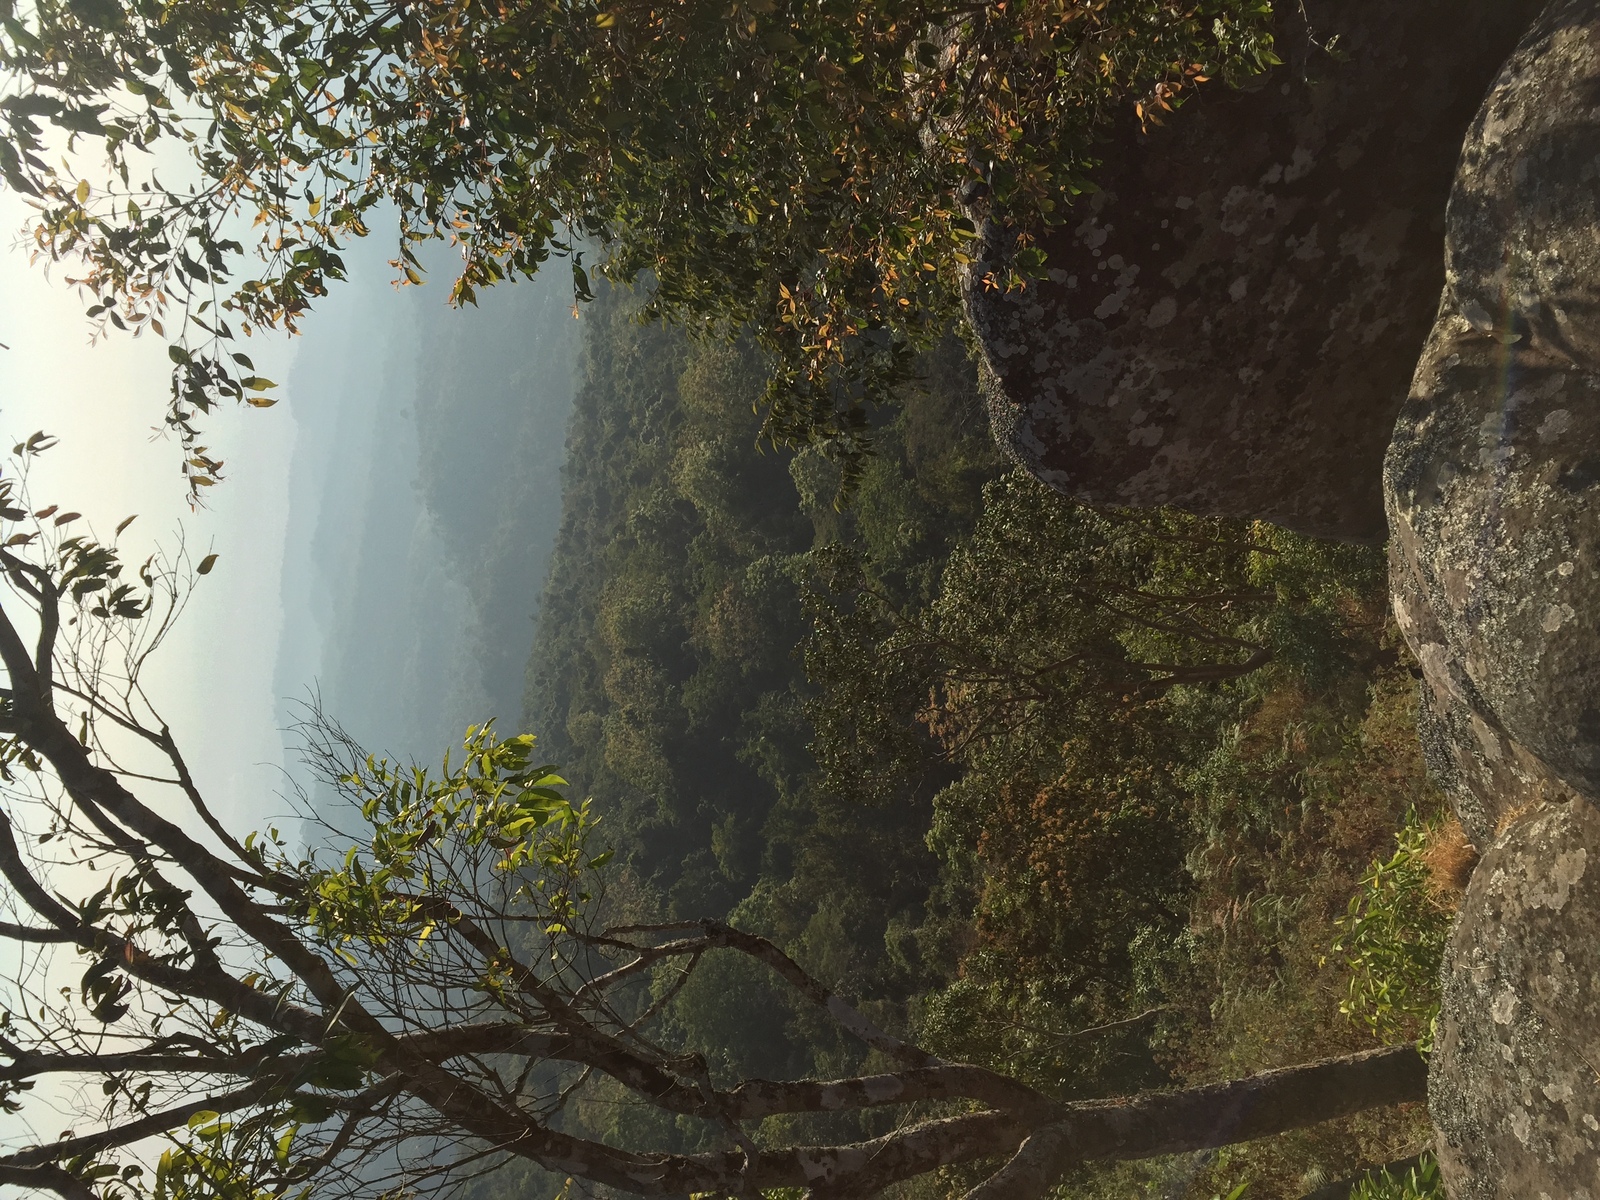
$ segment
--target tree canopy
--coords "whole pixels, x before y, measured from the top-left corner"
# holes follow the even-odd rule
[[[481,287],[536,271],[552,256],[570,256],[576,297],[590,296],[586,253],[613,279],[652,278],[652,311],[704,329],[756,328],[777,358],[767,432],[781,440],[819,436],[848,451],[864,437],[864,413],[948,315],[978,217],[1012,223],[1024,239],[1016,264],[1024,276],[1043,264],[1028,231],[1062,217],[1082,182],[1102,116],[1124,103],[1155,119],[1202,79],[1251,75],[1273,62],[1266,0],[1020,0],[947,4],[937,0],[513,0],[302,2],[298,0],[7,0],[0,8],[0,65],[13,82],[1,103],[0,175],[39,207],[34,247],[89,292],[93,320],[170,337],[175,376],[169,423],[192,442],[195,416],[224,397],[269,405],[269,386],[230,342],[256,329],[293,326],[343,270],[342,247],[397,218],[396,270],[418,280],[417,241],[448,237],[462,259],[452,296],[469,303]],[[214,479],[216,463],[192,453],[187,469],[196,485]]]
[[[884,1024],[944,1058],[986,1065],[1066,1102],[1204,1082],[1378,1044],[1370,1029],[1341,1015],[1339,1000],[1353,987],[1337,924],[1373,861],[1388,861],[1409,810],[1431,845],[1443,801],[1428,788],[1414,729],[1415,682],[1387,634],[1382,552],[1318,542],[1259,524],[1076,506],[1019,470],[1002,474],[970,363],[956,338],[917,358],[915,395],[874,423],[874,450],[848,507],[833,506],[841,472],[817,453],[761,453],[755,443],[760,356],[629,319],[636,299],[611,289],[585,316],[584,377],[571,426],[560,539],[531,657],[524,724],[603,817],[626,920],[712,916],[766,937]],[[841,1077],[872,1069],[862,1048],[752,962],[710,958],[662,1012],[682,1050],[703,1054],[718,1078]],[[1337,1121],[1208,1156],[1079,1167],[1061,1194],[1108,1198],[1178,1186],[1225,1196],[1246,1179],[1262,1194],[1297,1195],[1314,1169],[1331,1179],[1412,1151],[1425,1130],[1419,1110],[1404,1107]],[[582,1110],[596,1137],[704,1150],[700,1130],[618,1099]],[[1392,1007],[1383,1041],[1413,1040],[1427,1030],[1429,988]],[[919,1200],[960,1194],[980,1177],[974,1164],[896,1190]],[[1452,902],[1429,886],[1382,910],[1408,929]],[[826,1140],[854,1142],[888,1130],[885,1113],[833,1114]],[[775,1117],[769,1136],[822,1136]],[[1392,988],[1394,975],[1380,966],[1360,987]],[[483,1185],[483,1200],[515,1190],[508,1181]]]

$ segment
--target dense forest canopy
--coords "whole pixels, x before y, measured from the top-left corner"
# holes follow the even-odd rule
[[[950,6],[918,0],[691,0],[685,3],[302,3],[279,0],[50,0],[0,9],[0,63],[15,84],[1,103],[0,174],[39,206],[35,248],[89,291],[94,321],[171,337],[175,370],[170,425],[191,434],[195,415],[227,396],[268,404],[270,389],[231,343],[236,334],[295,324],[344,269],[343,248],[398,210],[396,269],[415,280],[419,240],[448,237],[461,256],[454,297],[470,303],[480,288],[570,254],[576,295],[589,295],[583,246],[598,243],[601,271],[623,282],[651,271],[653,310],[698,326],[754,329],[773,358],[770,434],[858,444],[866,412],[948,317],[979,211],[1029,230],[1063,216],[1093,154],[1092,135],[1111,105],[1136,105],[1153,120],[1205,77],[1242,78],[1270,64],[1269,5],[1261,1],[1029,0]],[[203,454],[190,454],[191,479],[202,486],[216,475]],[[1038,251],[1024,247],[1016,261],[1023,274],[1043,266]]]
[[[0,1023],[0,1102],[32,1115],[65,1088],[97,1091],[88,1127],[0,1153],[0,1181],[83,1200],[443,1193],[465,1183],[485,1197],[559,1186],[565,1174],[596,1195],[964,1196],[972,1200],[1104,1195],[1214,1169],[1272,1187],[1404,1145],[1427,1074],[1415,1038],[1437,1004],[1425,971],[1394,970],[1396,950],[1424,968],[1447,907],[1428,883],[1425,825],[1358,881],[1357,854],[1387,841],[1399,800],[1429,801],[1392,730],[1408,696],[1362,596],[1363,553],[1164,513],[1145,520],[1007,499],[1015,475],[990,480],[973,523],[943,571],[918,570],[909,521],[881,540],[815,512],[813,547],[789,555],[808,641],[855,642],[844,661],[812,645],[790,680],[820,762],[840,734],[823,718],[839,695],[923,733],[922,757],[942,775],[886,773],[877,798],[828,793],[825,772],[799,765],[787,809],[793,858],[764,862],[733,918],[662,919],[660,890],[705,865],[692,846],[707,822],[683,771],[695,767],[713,785],[731,764],[702,727],[692,763],[674,753],[701,714],[681,669],[737,670],[760,643],[760,625],[717,610],[740,591],[781,609],[767,554],[721,576],[710,606],[628,603],[606,576],[681,593],[771,544],[740,529],[807,510],[779,493],[737,509],[689,465],[695,445],[652,326],[607,381],[643,384],[643,395],[585,388],[578,424],[620,399],[654,401],[670,470],[662,480],[622,437],[605,460],[640,486],[574,597],[615,635],[568,645],[631,664],[603,675],[595,797],[576,803],[527,736],[474,726],[438,769],[371,756],[320,712],[300,728],[308,765],[349,807],[321,814],[344,851],[297,850],[275,829],[239,837],[218,818],[139,680],[174,620],[191,576],[182,556],[125,570],[115,544],[72,533],[27,494],[25,472],[0,479],[3,572],[0,863],[7,907],[0,940],[18,952]],[[1154,676],[1148,695],[1077,689],[1086,704],[1033,689],[997,724],[954,717],[982,660],[986,685],[1029,688],[1056,662],[1087,660]],[[1033,552],[1025,591],[971,590],[963,564],[1021,537]],[[1085,654],[1057,654],[1018,601],[1052,590]],[[894,872],[867,857],[911,848],[931,790],[936,870]],[[677,387],[739,380],[725,345],[689,351]],[[932,652],[907,659],[930,687],[908,713],[903,678],[862,664],[895,659],[907,629]],[[902,420],[901,442],[959,466],[960,421],[943,420],[926,443]],[[1253,653],[1219,678],[1168,680],[1215,659],[1218,640]],[[700,626],[706,649],[647,634],[676,619]],[[1365,793],[1350,785],[1384,751],[1399,772]],[[945,417],[963,408],[958,355],[945,361]],[[1349,977],[1349,1023],[1330,1012],[1329,978]],[[1285,805],[1284,754],[1298,760],[1299,819]],[[684,855],[651,864],[649,852],[676,825]],[[985,472],[981,461],[941,475],[957,495]],[[618,872],[595,835],[609,821],[627,864]],[[910,478],[888,463],[882,516]],[[1221,902],[1219,942],[1191,915]],[[1236,685],[1281,660],[1286,672],[1247,692]],[[1164,810],[1148,786],[1158,772],[1178,784]],[[1301,724],[1318,712],[1334,726],[1319,739]],[[1045,664],[1019,662],[1023,642],[1052,656]],[[1243,745],[1245,723],[1281,747]],[[726,524],[691,548],[719,507]],[[1022,797],[1033,827],[1002,810]]]
[[[637,318],[640,297],[607,290],[586,314],[585,361],[564,476],[565,512],[532,658],[524,723],[594,804],[619,859],[618,917],[717,915],[771,938],[803,964],[942,1056],[990,1065],[1064,1099],[1162,1086],[1427,1034],[1456,852],[1412,731],[1415,682],[1388,620],[1379,552],[1293,536],[1268,525],[1075,506],[1002,463],[989,439],[971,361],[953,336],[919,358],[903,404],[874,428],[875,445],[850,505],[835,507],[842,472],[819,453],[763,454],[756,447],[763,360],[755,345],[704,344]],[[711,958],[666,1006],[680,1041],[727,1078],[859,1070],[863,1053],[748,964]],[[1363,1118],[1200,1159],[1085,1170],[1062,1195],[1111,1198],[1136,1187],[1253,1185],[1250,1195],[1298,1197],[1302,1182],[1415,1152],[1426,1128],[1415,1113]],[[587,1126],[628,1144],[692,1147],[697,1134],[660,1112],[597,1104],[577,1110]],[[959,1173],[907,1194],[941,1196],[972,1182]],[[853,1137],[888,1128],[860,1117]]]

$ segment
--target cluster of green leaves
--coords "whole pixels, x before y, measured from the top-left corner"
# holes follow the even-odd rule
[[[448,236],[463,264],[452,295],[469,303],[481,287],[534,272],[553,255],[570,255],[577,298],[592,295],[582,244],[603,244],[608,278],[654,273],[653,309],[702,327],[755,328],[776,359],[770,432],[780,438],[827,435],[854,446],[865,433],[865,402],[882,398],[942,326],[977,229],[962,208],[976,204],[1025,230],[1062,218],[1090,160],[1093,133],[1116,104],[1158,115],[1201,78],[1249,76],[1274,62],[1265,0],[1012,0],[952,6],[926,0],[621,0],[324,4],[290,0],[53,0],[0,7],[0,65],[18,85],[0,104],[0,175],[39,204],[38,252],[76,263],[96,321],[175,337],[172,424],[193,441],[193,414],[230,395],[270,404],[248,358],[226,348],[236,334],[295,323],[346,267],[340,250],[393,206],[399,216],[398,272],[415,281],[419,240]],[[55,156],[59,143],[109,159],[108,179],[90,181]],[[1015,260],[1024,272],[1042,269],[1042,255],[1025,244]],[[188,150],[188,173],[164,147]],[[215,478],[202,454],[195,480]]]
[[[1339,1010],[1367,1027],[1385,1043],[1416,1037],[1426,1046],[1431,1045],[1440,1002],[1442,958],[1454,916],[1453,906],[1440,896],[1426,859],[1430,829],[1414,811],[1396,837],[1397,847],[1390,857],[1376,861],[1362,878],[1345,916],[1338,923],[1340,932],[1331,949],[1345,960],[1350,974],[1348,993]]]
[[[162,1151],[156,1165],[152,1184],[147,1191],[131,1193],[152,1200],[205,1200],[210,1197],[227,1197],[231,1200],[266,1200],[270,1197],[306,1200],[314,1191],[312,1185],[287,1189],[258,1176],[257,1165],[270,1162],[282,1174],[292,1178],[297,1159],[295,1141],[301,1125],[295,1117],[273,1108],[239,1119],[230,1119],[210,1111],[197,1112],[189,1121],[186,1140]],[[124,1182],[134,1182],[143,1171],[135,1165],[121,1169]],[[120,1189],[110,1188],[104,1192],[105,1200],[120,1200]]]
[[[884,697],[886,681],[907,701],[943,758],[977,761],[989,746],[1037,741],[1034,753],[1052,754],[1058,731],[1071,728],[1083,714],[1116,712],[1154,700],[1178,685],[1196,686],[1245,677],[1288,649],[1292,631],[1279,628],[1282,608],[1309,602],[1277,591],[1278,533],[1262,525],[1246,530],[1173,512],[1118,512],[1070,504],[1019,471],[989,487],[976,534],[951,556],[940,593],[913,612],[851,559],[838,554],[809,599],[816,632],[806,649],[814,669],[841,687],[858,684]],[[829,786],[860,792],[904,782],[896,776],[925,769],[916,759],[894,765],[884,750],[895,743],[875,723],[859,725],[850,705],[832,704],[816,712],[819,722],[837,718],[822,740],[843,757],[828,762]],[[872,673],[851,672],[863,637],[876,644]],[[927,740],[901,740],[905,751],[927,754]],[[881,712],[882,701],[862,706]]]
[[[379,947],[399,937],[425,942],[445,916],[439,904],[480,882],[450,852],[459,846],[468,864],[484,859],[489,869],[504,880],[507,904],[522,905],[544,920],[547,935],[563,932],[592,897],[582,886],[586,874],[609,861],[609,853],[590,855],[587,848],[595,821],[587,801],[575,805],[557,789],[567,781],[532,760],[533,735],[498,738],[491,725],[467,729],[458,766],[447,755],[437,776],[419,766],[404,767],[370,756],[339,777],[337,783],[358,806],[371,835],[366,847],[351,846],[338,867],[318,867],[314,857],[298,863],[272,863],[301,875],[297,912],[323,940],[336,946],[352,962],[359,961],[347,947],[353,942]],[[257,851],[266,866],[265,843],[249,843]]]
[[[1356,1180],[1348,1193],[1348,1200],[1446,1200],[1436,1160],[1432,1154],[1424,1153],[1418,1162],[1401,1170],[1383,1168],[1365,1173]],[[1219,1192],[1213,1195],[1212,1200],[1248,1200],[1252,1186],[1248,1181],[1238,1185],[1225,1194]]]
[[[448,975],[454,958],[435,934],[458,921],[509,921],[525,930],[532,945],[559,960],[596,898],[589,888],[612,854],[589,850],[598,817],[560,792],[566,781],[535,761],[531,734],[501,739],[490,725],[466,730],[459,764],[448,753],[437,773],[366,755],[327,781],[355,806],[369,836],[332,867],[321,866],[314,848],[291,856],[277,830],[238,842],[239,854],[269,877],[301,932],[329,947],[352,971],[352,997],[375,967],[390,986],[421,986],[395,1014],[398,1021],[426,1021],[426,1009],[448,988],[450,1006],[501,999],[513,974],[502,955],[490,955],[480,975]],[[328,1166],[327,1144],[300,1136],[350,1108],[350,1097],[371,1083],[380,1057],[367,1036],[340,1032],[325,1035],[312,1054],[247,1110],[195,1112],[182,1131],[172,1131],[153,1171],[86,1158],[66,1163],[67,1170],[97,1187],[104,1200],[306,1200],[318,1190],[314,1175]],[[161,885],[152,867],[141,863],[76,908],[85,920],[105,925],[110,917],[129,936],[146,928],[173,933],[172,909],[189,895]],[[294,1034],[266,1038],[225,1007],[208,1011],[206,1041],[224,1062],[249,1053],[267,1071],[297,1044]],[[109,1024],[127,1015],[133,986],[116,958],[97,960],[83,976],[82,1000],[95,1018]],[[308,766],[324,772],[356,747],[337,727],[319,718],[307,750]],[[122,1101],[139,1113],[148,1112],[153,1081],[107,1074],[107,1119]],[[265,969],[243,973],[243,985],[283,999],[294,986]]]
[[[1372,1173],[1360,1180],[1350,1193],[1350,1200],[1445,1200],[1446,1195],[1439,1173],[1437,1161],[1432,1154],[1425,1154],[1418,1163],[1398,1175],[1387,1169]]]

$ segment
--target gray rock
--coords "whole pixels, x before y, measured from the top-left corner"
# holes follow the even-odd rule
[[[994,237],[968,291],[968,313],[983,348],[987,389],[998,438],[1020,462],[1057,489],[1093,502],[1135,506],[1174,504],[1202,513],[1260,517],[1310,533],[1376,541],[1384,531],[1379,476],[1383,453],[1443,287],[1443,217],[1462,138],[1490,82],[1539,7],[1530,0],[1307,0],[1310,28],[1286,4],[1278,49],[1289,61],[1252,93],[1204,90],[1148,136],[1125,126],[1106,145],[1094,193],[1044,243],[1051,276],[1018,294],[1000,295],[981,287],[982,274],[1007,245]],[[1338,37],[1338,62],[1314,48]]]
[[[1424,746],[1474,843],[1484,847],[1507,812],[1535,801],[1564,799],[1568,790],[1600,796],[1600,582],[1600,380],[1536,344],[1505,345],[1447,309],[1424,350],[1411,395],[1397,421],[1384,475],[1391,527],[1391,587],[1396,618],[1424,672]]]
[[[1384,485],[1391,531],[1392,585],[1397,618],[1425,672],[1436,726],[1451,726],[1461,780],[1491,811],[1551,797],[1550,779],[1591,798],[1600,798],[1600,446],[1600,363],[1584,347],[1600,347],[1600,309],[1578,295],[1600,284],[1600,0],[1555,0],[1511,56],[1468,133],[1449,212],[1450,283],[1385,459]],[[1484,319],[1487,304],[1501,317]]]
[[[1459,698],[1436,676],[1425,674],[1418,707],[1418,733],[1429,775],[1444,791],[1470,842],[1480,854],[1490,845],[1506,817],[1520,807],[1519,797],[1534,783],[1527,777],[1542,781],[1548,774],[1499,730],[1483,719],[1470,702]]]
[[[1429,1108],[1437,1129],[1441,1174],[1453,1200],[1593,1200],[1600,1195],[1600,995],[1594,983],[1600,971],[1600,813],[1586,801],[1551,805],[1512,823],[1492,846],[1473,877],[1446,955],[1442,1017],[1430,1066]]]
[[[1600,176],[1600,0],[1556,0],[1508,62],[1469,132],[1448,213],[1449,284],[1385,460],[1384,489],[1390,527],[1391,586],[1396,617],[1424,672],[1422,735],[1428,759],[1484,856],[1469,886],[1446,957],[1440,1032],[1430,1071],[1430,1110],[1438,1132],[1441,1173],[1452,1200],[1600,1200],[1600,843],[1600,646],[1600,304]]]
[[[1600,5],[1591,0],[1556,0],[1540,18],[1505,65],[1468,135],[1448,210],[1446,250],[1448,279],[1458,310],[1482,331],[1531,329],[1536,337],[1591,370],[1600,370]]]

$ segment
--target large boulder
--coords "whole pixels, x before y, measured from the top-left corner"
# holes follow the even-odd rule
[[[1425,673],[1436,741],[1456,743],[1446,781],[1466,809],[1479,804],[1495,819],[1561,787],[1600,798],[1600,451],[1600,363],[1582,348],[1600,341],[1600,310],[1583,297],[1586,288],[1600,295],[1600,182],[1600,0],[1556,0],[1509,60],[1472,127],[1450,204],[1446,246],[1451,266],[1449,287],[1394,432],[1383,476],[1391,530],[1392,587],[1397,618]],[[1482,839],[1482,820],[1464,810],[1463,822]],[[1529,215],[1513,210],[1518,196],[1534,207]],[[1550,235],[1572,229],[1571,247]],[[1585,277],[1567,269],[1587,263]],[[1524,255],[1537,242],[1537,261]]]
[[[1429,1078],[1443,1180],[1453,1200],[1600,1200],[1600,835],[1600,388],[1600,0],[1555,0],[1507,62],[1467,136],[1447,220],[1448,286],[1385,463],[1394,613],[1424,672],[1424,742],[1433,765],[1475,842],[1488,850],[1469,887],[1446,958],[1440,1031]]]
[[[1468,135],[1449,206],[1446,260],[1450,287],[1458,310],[1481,330],[1528,328],[1542,343],[1591,370],[1600,370],[1600,91],[1600,25],[1588,0],[1555,0],[1509,59]]]
[[[1531,0],[1311,0],[1286,6],[1277,46],[1288,62],[1247,93],[1205,88],[1160,128],[1122,127],[1108,141],[1094,179],[1099,189],[1044,241],[1050,279],[1004,295],[976,283],[1008,247],[993,225],[966,300],[982,349],[992,416],[1001,445],[1049,485],[1091,502],[1143,507],[1170,503],[1201,513],[1265,518],[1304,532],[1374,541],[1384,534],[1379,466],[1443,285],[1443,219],[1461,140],[1489,84],[1539,7]]]
[[[1600,812],[1585,800],[1551,805],[1512,823],[1492,846],[1473,875],[1447,954],[1442,1014],[1430,1072],[1430,1111],[1440,1132],[1436,1149],[1451,1200],[1596,1200],[1600,1195],[1600,991],[1594,984],[1600,969]]]
[[[1452,308],[1442,315],[1422,357],[1411,397],[1399,417],[1384,474],[1391,521],[1391,587],[1396,618],[1424,672],[1424,740],[1431,762],[1474,842],[1483,847],[1509,812],[1542,800],[1563,800],[1568,791],[1600,798],[1600,515],[1600,376],[1580,369],[1533,338],[1510,344],[1479,330]]]

